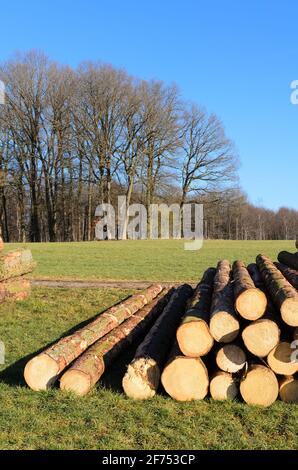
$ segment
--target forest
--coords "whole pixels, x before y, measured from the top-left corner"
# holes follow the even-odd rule
[[[128,205],[135,202],[144,204],[148,210],[151,203],[178,203],[181,207],[186,203],[204,203],[204,237],[212,239],[295,239],[298,232],[298,211],[287,207],[274,211],[252,205],[239,186],[237,171],[239,164],[239,158],[233,142],[226,134],[224,126],[220,119],[201,104],[186,102],[175,84],[169,85],[157,80],[147,81],[129,75],[126,71],[107,64],[87,62],[73,68],[53,62],[40,52],[30,51],[0,65],[0,78],[5,86],[5,103],[0,106],[0,221],[3,239],[8,242],[77,241],[94,239],[94,215],[96,206],[103,202],[115,204],[119,195],[126,195]]]

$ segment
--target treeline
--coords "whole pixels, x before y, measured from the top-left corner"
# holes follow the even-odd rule
[[[94,239],[94,214],[96,206],[103,202],[116,204],[117,195],[126,195],[127,203],[142,202],[148,210],[151,203],[167,202],[183,204],[190,201],[205,203],[205,236],[212,238],[292,238],[297,232],[297,211],[280,210],[277,214],[249,206],[244,196],[237,189],[237,155],[232,141],[226,137],[223,125],[216,115],[195,104],[183,102],[176,86],[168,86],[159,81],[146,81],[129,76],[127,72],[105,64],[85,63],[74,69],[52,62],[41,53],[30,52],[0,66],[0,78],[5,84],[6,97],[5,104],[0,106],[0,223],[5,241],[74,241]]]

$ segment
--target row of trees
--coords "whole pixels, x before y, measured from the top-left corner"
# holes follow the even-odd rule
[[[237,186],[237,156],[232,142],[227,137],[218,117],[195,104],[183,102],[175,85],[167,86],[163,82],[138,80],[124,71],[108,65],[85,63],[74,70],[51,61],[41,53],[30,52],[0,66],[0,79],[5,83],[6,101],[0,108],[0,220],[4,239],[12,241],[57,241],[90,240],[94,238],[94,212],[97,205],[103,202],[115,204],[118,194],[126,195],[128,204],[141,201],[148,208],[152,202],[178,202],[180,206],[189,201],[205,202],[205,235],[214,238],[291,238],[297,228],[297,213],[292,214],[296,222],[284,222],[283,216],[256,208],[252,211],[243,195],[233,188]],[[277,220],[269,229],[267,222]]]

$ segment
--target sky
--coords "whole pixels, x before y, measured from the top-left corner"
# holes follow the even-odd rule
[[[16,51],[41,50],[54,60],[74,66],[85,60],[103,61],[125,69],[131,74],[144,79],[155,79],[177,84],[184,100],[197,102],[211,112],[215,112],[223,122],[228,136],[234,141],[241,163],[239,170],[240,184],[252,203],[273,209],[286,206],[298,209],[298,106],[291,103],[291,82],[298,79],[298,0],[96,0],[25,0],[13,0],[9,2],[0,1],[0,62],[10,60]]]

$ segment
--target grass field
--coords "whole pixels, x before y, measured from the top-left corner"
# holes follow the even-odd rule
[[[208,399],[200,402],[178,403],[161,394],[146,402],[134,402],[124,396],[121,390],[121,381],[126,365],[133,356],[135,347],[129,351],[110,368],[90,395],[80,398],[56,389],[38,393],[27,388],[23,381],[22,374],[25,363],[34,354],[81,322],[93,316],[133,292],[128,290],[112,289],[72,289],[34,288],[30,298],[15,305],[11,304],[0,305],[0,339],[5,342],[6,351],[5,364],[0,367],[0,449],[234,449],[298,449],[298,406],[277,402],[267,410],[248,406],[240,402],[220,403]],[[231,261],[239,257],[248,262],[253,261],[257,252],[264,252],[274,258],[281,248],[293,250],[294,242],[206,242],[203,249],[198,252],[184,252],[182,242],[172,241],[144,242],[121,242],[69,244],[50,244],[30,245],[39,266],[33,276],[47,278],[197,280],[206,266],[215,265],[219,258],[228,257]],[[17,245],[8,245],[5,249],[14,249]]]
[[[32,277],[39,278],[54,278],[58,279],[65,278],[87,279],[160,280],[168,281],[175,280],[196,281],[205,268],[216,264],[219,259],[227,258],[231,261],[241,259],[245,262],[249,263],[254,261],[257,254],[263,253],[275,259],[279,251],[284,250],[296,251],[294,241],[225,241],[219,240],[205,241],[202,249],[197,251],[185,251],[183,240],[149,240],[135,241],[130,240],[126,241],[93,242],[73,243],[46,243],[21,245],[17,244],[6,244],[5,251],[11,250],[21,246],[25,246],[31,249],[38,266]]]

